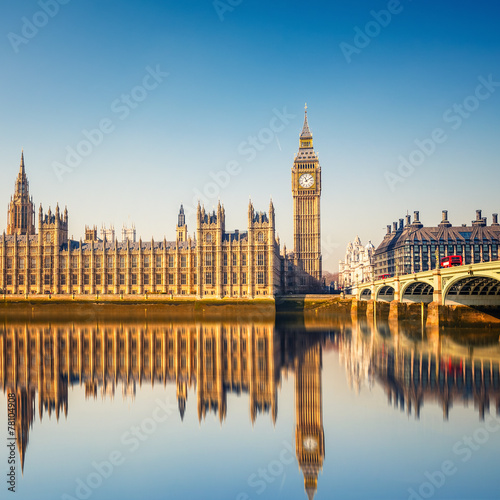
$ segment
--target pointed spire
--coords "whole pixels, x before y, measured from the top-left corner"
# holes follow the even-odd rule
[[[308,122],[307,111],[307,104],[305,104],[305,114],[303,128],[300,137],[301,141],[303,139],[312,139],[312,134],[309,128]]]
[[[253,220],[254,214],[254,208],[252,203],[251,198],[249,198],[248,215],[249,219],[252,220]]]
[[[26,447],[25,445],[21,448],[19,449],[19,453],[21,464],[22,472],[22,476],[24,475],[24,471],[25,455]]]
[[[185,219],[185,214],[183,206],[183,204],[180,205],[180,210],[178,216],[178,227],[182,227],[186,224]]]
[[[186,406],[186,402],[185,398],[178,398],[178,404],[181,421],[183,421],[185,413]]]
[[[313,488],[306,488],[306,492],[308,500],[313,500],[316,492],[317,491]]]
[[[270,201],[269,208],[269,212],[270,214],[274,214],[274,204],[271,196]]]
[[[20,173],[21,175],[25,175],[24,155],[23,149],[22,150],[20,164]]]

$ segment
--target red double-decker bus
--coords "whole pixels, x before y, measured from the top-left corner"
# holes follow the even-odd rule
[[[460,266],[464,263],[463,262],[462,256],[458,255],[453,255],[445,257],[444,257],[440,259],[440,265],[442,268],[446,268],[454,266]]]

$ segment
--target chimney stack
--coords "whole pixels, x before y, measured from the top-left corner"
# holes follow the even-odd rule
[[[390,235],[391,233],[391,225],[387,225],[387,235]]]
[[[423,224],[420,222],[419,217],[419,211],[414,211],[414,219],[413,224],[412,222],[413,227],[419,228],[423,227]]]
[[[402,231],[403,229],[404,223],[404,219],[399,219],[399,230]]]
[[[482,211],[480,210],[476,210],[476,220],[474,221],[472,221],[472,225],[479,226],[485,226],[486,224],[486,218],[483,218],[482,215]]]
[[[406,215],[406,219],[405,226],[410,226],[411,224],[411,217],[410,215]]]
[[[451,223],[448,220],[448,212],[447,210],[443,210],[442,213],[442,220],[440,224],[439,223],[439,227],[451,227]]]
[[[499,214],[496,213],[492,214],[492,216],[493,221],[492,224],[493,226],[497,226],[499,225],[498,222],[498,215]]]
[[[398,224],[397,222],[393,222],[393,232],[397,232],[398,228]]]

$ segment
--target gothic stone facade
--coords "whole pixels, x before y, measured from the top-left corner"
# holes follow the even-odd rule
[[[225,232],[225,209],[219,204],[217,212],[206,213],[203,207],[198,206],[196,241],[188,237],[185,225],[177,228],[177,241],[132,242],[128,240],[114,243],[96,239],[97,230],[87,230],[85,242],[68,239],[68,214],[61,215],[58,206],[54,215],[50,209],[45,215],[40,207],[38,235],[4,234],[0,240],[0,290],[7,294],[164,294],[185,296],[252,298],[262,296],[272,296],[279,292],[280,270],[279,246],[275,236],[274,209],[271,202],[268,214],[254,212],[253,205],[249,206],[249,224],[247,232]]]
[[[68,238],[68,211],[61,212],[58,205],[54,213],[49,209],[46,214],[40,205],[38,217],[38,232],[35,231],[34,204],[30,196],[23,155],[13,197],[9,206],[7,232],[0,236],[0,293],[25,295],[38,294],[115,294],[119,295],[168,294],[172,296],[194,296],[198,298],[255,298],[293,292],[303,293],[321,290],[320,210],[321,170],[317,156],[312,147],[312,135],[307,124],[307,108],[300,140],[300,147],[292,168],[292,190],[294,202],[294,252],[280,254],[280,243],[276,236],[274,205],[270,202],[268,213],[256,212],[251,201],[248,208],[248,227],[246,231],[227,232],[225,228],[225,208],[219,203],[216,211],[209,213],[198,203],[195,238],[189,236],[182,206],[179,214],[175,241],[142,241],[127,237],[120,242],[107,239],[105,231],[98,239],[97,228],[86,228],[84,240],[76,241]]]

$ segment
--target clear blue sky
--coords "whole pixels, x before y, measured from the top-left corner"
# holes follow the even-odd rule
[[[135,224],[142,239],[175,237],[174,227],[180,202],[190,207],[198,192],[209,192],[207,206],[216,205],[218,196],[225,205],[227,229],[246,229],[248,196],[252,196],[257,210],[267,210],[271,194],[275,203],[281,242],[293,247],[290,172],[302,124],[304,103],[308,102],[310,123],[323,172],[322,225],[325,269],[335,271],[349,241],[359,234],[363,242],[380,243],[386,225],[418,209],[425,224],[438,224],[442,209],[448,209],[453,224],[469,222],[480,207],[491,221],[491,212],[498,212],[500,85],[500,32],[498,28],[500,9],[495,3],[410,1],[304,2],[276,0],[272,2],[225,0],[186,0],[181,2],[66,0],[65,5],[46,0],[52,15],[43,15],[42,2],[10,0],[4,4],[0,24],[0,56],[3,66],[0,97],[0,226],[5,228],[7,207],[18,169],[20,150],[24,147],[31,192],[37,205],[68,205],[71,235],[82,237],[85,224]],[[106,118],[102,142],[59,180],[53,164],[66,164],[67,148],[84,147],[84,130],[92,131]],[[417,148],[415,141],[431,138],[435,129],[442,129],[439,143],[427,144],[430,155],[405,178],[397,172],[401,154],[407,160]],[[212,174],[225,170],[230,162],[238,162],[227,186],[220,187],[214,196],[208,187]],[[290,115],[277,133],[268,134],[275,110]],[[135,89],[135,99],[125,96],[144,81],[151,90]],[[481,78],[491,82],[473,98]],[[145,79],[149,69],[160,71],[160,76]],[[390,189],[388,172],[399,176]],[[260,136],[256,146],[249,146],[247,138]],[[188,230],[195,229],[194,216],[188,216]],[[371,13],[392,9],[391,17]]]

